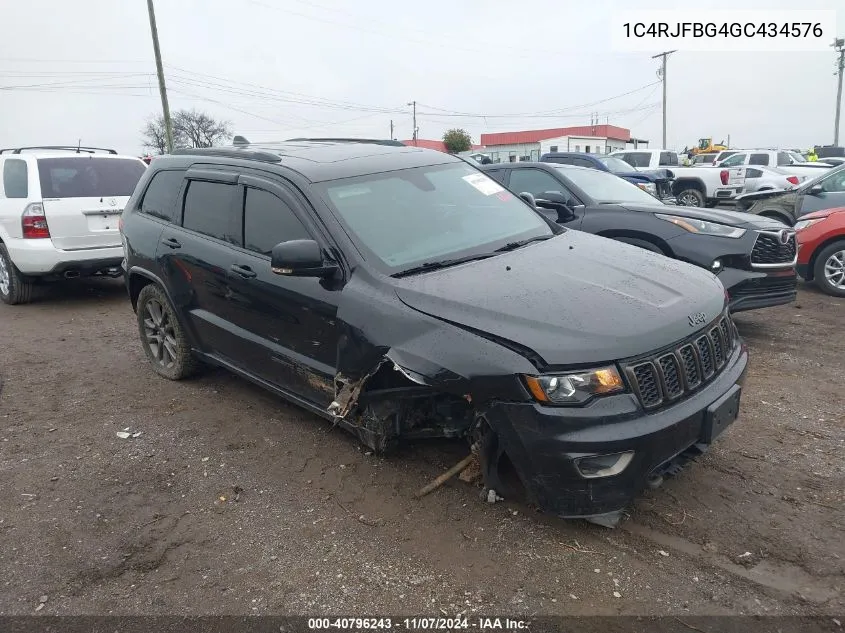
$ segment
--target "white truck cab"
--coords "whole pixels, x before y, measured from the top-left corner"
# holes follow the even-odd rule
[[[123,251],[117,224],[124,207],[147,165],[137,157],[118,155],[116,151],[85,147],[48,146],[44,147],[25,147],[0,150],[0,300],[9,304],[25,303],[30,300],[32,285],[40,281],[93,275],[120,276]]]
[[[745,166],[718,168],[707,165],[682,166],[678,153],[670,150],[662,149],[636,149],[613,152],[609,155],[620,158],[638,169],[645,170],[668,170],[673,178],[672,192],[680,206],[713,207],[722,202],[730,201],[742,192],[745,184]]]

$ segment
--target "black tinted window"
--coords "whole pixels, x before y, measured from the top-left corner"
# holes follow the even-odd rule
[[[764,165],[764,166],[769,164],[769,155],[764,153],[752,153],[749,160],[748,164],[753,165]]]
[[[102,197],[107,196],[130,196],[146,168],[141,160],[80,156],[37,159],[42,198]]]
[[[632,152],[621,155],[621,158],[630,164],[636,167],[648,167],[650,162],[650,154],[645,152]]]
[[[144,195],[141,205],[141,212],[175,223],[179,224],[179,208],[177,204],[177,198],[184,176],[185,171],[161,171],[154,175]]]
[[[4,164],[3,173],[3,185],[4,193],[6,198],[26,198],[28,195],[28,171],[26,161],[19,159],[7,159]]]
[[[662,166],[678,166],[678,157],[676,153],[670,152],[660,152],[659,165]]]
[[[241,245],[240,232],[237,227],[240,214],[234,213],[233,196],[237,186],[212,182],[190,181],[186,196],[184,208],[183,226],[187,229],[235,244]]]
[[[758,169],[751,168],[747,168],[749,169],[746,169],[746,178],[758,178],[762,176],[762,171]]]
[[[283,241],[302,239],[312,239],[305,228],[288,205],[279,198],[272,194],[261,190],[247,188],[244,210],[244,243],[246,248],[261,253],[269,255],[273,247]]]
[[[544,192],[553,191],[562,191],[564,188],[556,179],[546,172],[538,169],[516,169],[511,172],[510,179],[510,189],[515,192],[519,193],[526,192],[536,195]]]

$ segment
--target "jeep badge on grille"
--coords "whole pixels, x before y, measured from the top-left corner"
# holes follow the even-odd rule
[[[697,312],[699,313],[692,314],[688,316],[688,321],[690,326],[693,327],[697,325],[704,324],[706,320],[706,316],[704,312]]]

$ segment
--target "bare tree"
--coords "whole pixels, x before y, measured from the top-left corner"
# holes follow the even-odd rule
[[[219,144],[232,136],[230,123],[226,121],[218,121],[205,113],[194,110],[179,110],[173,114],[173,137],[174,147],[210,147]],[[142,129],[142,140],[144,147],[156,151],[160,154],[164,154],[167,150],[165,127],[163,116],[159,115],[150,118]]]
[[[163,115],[149,118],[141,131],[143,146],[160,154],[166,153],[167,149],[166,135]]]
[[[230,123],[225,121],[218,121],[204,113],[194,110],[178,110],[173,117],[174,133],[190,147],[196,148],[211,147],[231,137]]]

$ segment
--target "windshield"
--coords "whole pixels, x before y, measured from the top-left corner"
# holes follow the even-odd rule
[[[506,190],[492,178],[462,163],[413,168],[321,183],[318,187],[327,203],[343,225],[365,259],[380,271],[392,274],[426,263],[490,253],[511,242],[554,234],[549,225],[523,201]]]
[[[612,172],[616,173],[619,172],[631,172],[638,171],[637,168],[618,158],[608,156],[596,157],[601,162]]]
[[[594,170],[565,168],[560,168],[565,177],[597,203],[604,204],[622,203],[659,204],[659,200],[644,191],[635,185],[611,173]]]
[[[68,157],[37,159],[38,164],[42,198],[67,198],[117,196],[130,196],[147,167],[142,161],[133,159],[76,156]]]
[[[819,176],[805,181],[795,190],[797,191],[805,191],[820,183],[835,174],[845,171],[845,164],[844,164],[823,171]]]

